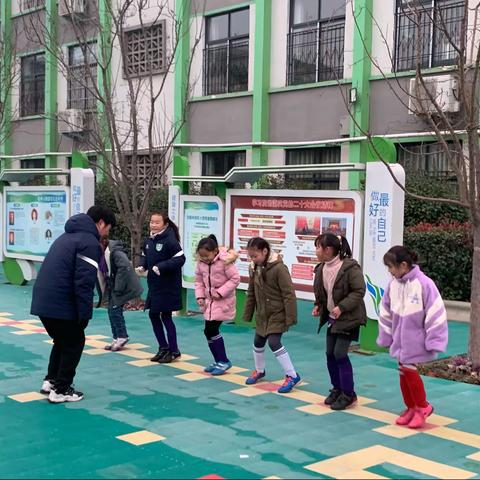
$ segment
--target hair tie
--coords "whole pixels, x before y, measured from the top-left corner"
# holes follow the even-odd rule
[[[337,235],[337,237],[340,242],[341,244],[342,242],[342,236],[341,235]]]

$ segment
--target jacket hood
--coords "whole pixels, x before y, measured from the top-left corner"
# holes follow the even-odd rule
[[[217,257],[224,261],[227,264],[235,263],[235,262],[239,256],[239,254],[233,249],[228,249],[225,247],[219,247],[219,253]]]
[[[109,248],[111,252],[118,250],[124,251],[124,247],[122,242],[119,240],[109,240],[108,248]]]
[[[65,233],[79,233],[81,232],[93,234],[97,239],[101,239],[97,228],[92,218],[86,214],[80,213],[69,218],[65,225]]]

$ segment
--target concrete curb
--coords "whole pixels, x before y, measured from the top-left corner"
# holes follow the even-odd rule
[[[447,311],[448,321],[455,321],[465,323],[470,323],[470,318],[471,304],[468,302],[462,302],[458,301],[446,300],[445,304]]]

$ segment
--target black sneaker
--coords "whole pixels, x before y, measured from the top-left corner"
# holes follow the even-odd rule
[[[324,403],[324,404],[328,405],[332,405],[338,398],[341,394],[342,393],[340,389],[336,388],[334,388],[330,390],[330,392],[329,396],[325,398]]]
[[[182,357],[181,356],[181,352],[172,352],[168,351],[168,353],[163,357],[158,360],[159,363],[170,363],[178,358]]]
[[[155,356],[150,359],[150,361],[155,362],[159,362],[159,360],[163,358],[168,354],[169,354],[169,350],[168,349],[160,348]]]
[[[82,392],[76,391],[73,387],[69,386],[66,390],[62,392],[52,389],[49,394],[48,400],[52,403],[77,402],[82,400],[84,396]]]
[[[353,396],[349,396],[342,392],[337,399],[330,407],[333,410],[344,410],[350,407],[356,403],[357,401],[357,396],[354,394]]]

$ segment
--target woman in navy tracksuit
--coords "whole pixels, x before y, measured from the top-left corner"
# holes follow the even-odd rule
[[[182,278],[181,269],[186,260],[182,250],[178,228],[168,217],[166,213],[156,212],[151,215],[150,224],[150,236],[144,241],[140,265],[137,269],[139,273],[147,271],[148,294],[145,309],[149,309],[149,314],[155,335],[159,344],[159,351],[150,361],[162,363],[169,363],[181,356],[177,343],[176,329],[172,317],[172,312],[182,309]],[[164,326],[167,334],[165,338]]]

